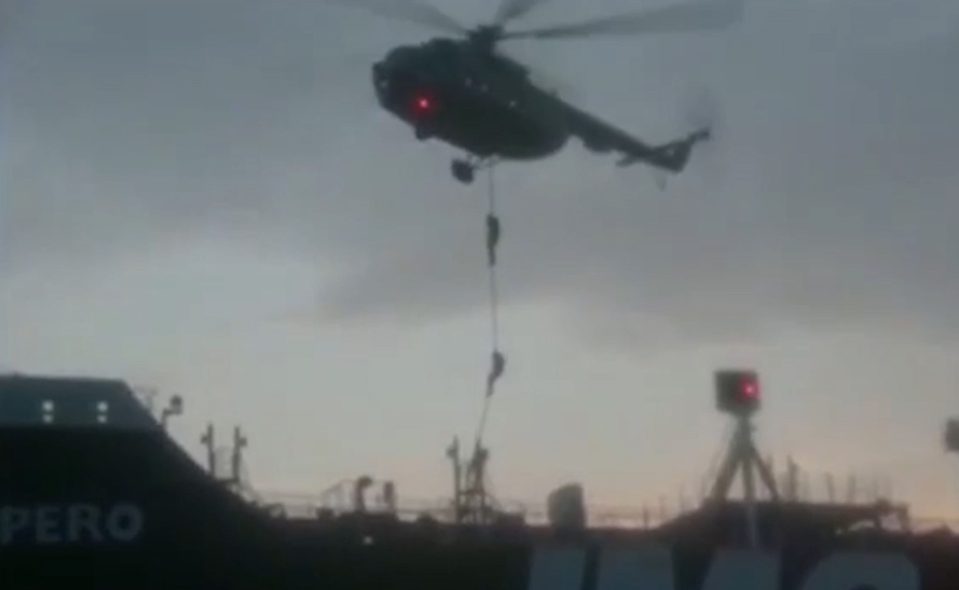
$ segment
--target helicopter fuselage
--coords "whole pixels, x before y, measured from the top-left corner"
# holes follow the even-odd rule
[[[547,157],[563,147],[571,134],[566,124],[565,105],[551,94],[531,83],[526,68],[508,58],[478,48],[469,42],[446,39],[435,39],[421,45],[397,47],[373,67],[373,81],[379,103],[385,109],[411,126],[419,139],[437,138],[480,158],[529,160]]]

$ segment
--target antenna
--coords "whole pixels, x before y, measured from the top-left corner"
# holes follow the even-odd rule
[[[946,451],[950,453],[959,454],[959,418],[952,418],[946,421],[943,437],[944,446]]]
[[[453,473],[453,500],[452,505],[454,520],[457,524],[467,523],[474,524],[488,524],[495,513],[496,504],[494,499],[487,490],[486,479],[487,481],[486,468],[489,458],[489,451],[482,443],[481,437],[477,436],[471,456],[465,462],[460,452],[459,440],[457,436],[445,452],[451,462]],[[485,409],[489,406],[487,399]]]
[[[182,397],[178,395],[171,396],[171,398],[167,406],[163,410],[161,414],[161,427],[166,430],[168,421],[170,417],[182,415],[184,408],[184,403]]]
[[[208,423],[207,427],[201,438],[201,444],[207,449],[207,466],[209,474],[215,477],[215,435],[213,423]]]
[[[836,502],[836,494],[835,479],[833,473],[825,473],[825,479],[826,489],[828,502],[832,504]]]
[[[472,524],[485,524],[489,522],[492,516],[493,508],[493,501],[486,489],[486,467],[489,457],[489,450],[477,442],[472,456],[468,461],[463,484],[461,488],[460,506],[461,510],[461,521],[468,522]]]
[[[365,494],[367,489],[374,484],[372,477],[364,475],[354,481],[353,496],[353,510],[357,513],[361,514],[366,512],[366,507]]]
[[[685,487],[681,486],[678,492],[677,501],[678,508],[680,513],[685,513],[688,509],[687,499],[685,491]]]
[[[943,439],[945,450],[952,453],[959,453],[959,419],[955,418],[952,418],[946,421]]]
[[[719,503],[727,498],[738,470],[742,473],[748,537],[751,547],[756,548],[759,544],[756,510],[757,493],[754,476],[754,469],[758,472],[772,500],[778,501],[779,495],[773,475],[760,456],[753,439],[752,415],[759,410],[761,399],[761,389],[757,372],[750,370],[720,370],[715,373],[716,403],[719,410],[732,416],[735,420],[736,430],[732,438],[725,458],[711,492],[711,501]]]
[[[453,471],[453,515],[455,523],[460,524],[463,516],[462,497],[462,469],[461,465],[459,441],[458,437],[454,437],[453,441],[447,449],[446,455],[451,460]]]
[[[397,512],[396,484],[392,481],[387,481],[383,484],[382,491],[382,501],[385,508],[388,513],[393,514]]]
[[[799,467],[791,456],[787,458],[787,466],[785,486],[785,496],[788,501],[794,502],[798,500],[798,491]]]
[[[248,444],[248,440],[241,430],[239,426],[234,427],[234,440],[231,465],[231,482],[235,485],[239,486],[241,477],[242,455],[243,450]]]
[[[847,495],[846,499],[848,504],[855,504],[856,502],[859,487],[858,483],[858,479],[856,475],[851,472],[848,477],[847,484]]]

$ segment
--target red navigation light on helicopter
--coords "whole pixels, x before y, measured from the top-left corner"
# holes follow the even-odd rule
[[[758,376],[755,371],[745,370],[723,370],[716,373],[716,384],[717,406],[722,411],[739,415],[753,413],[758,409],[761,399],[761,388]]]
[[[434,97],[429,94],[424,92],[421,92],[414,95],[412,101],[412,108],[415,114],[422,116],[431,114],[436,109],[437,103]]]

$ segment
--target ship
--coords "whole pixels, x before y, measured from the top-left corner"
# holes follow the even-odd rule
[[[239,491],[192,458],[168,433],[164,423],[172,409],[158,418],[126,382],[112,379],[9,375],[0,377],[0,590],[262,590],[266,589],[399,590],[952,590],[959,588],[959,537],[947,529],[920,532],[909,528],[906,508],[886,500],[854,505],[805,501],[782,497],[715,498],[669,520],[650,527],[597,526],[584,517],[579,489],[570,485],[552,493],[548,522],[532,523],[520,518],[471,518],[470,485],[456,491],[457,505],[449,519],[424,514],[413,518],[390,510],[317,511],[298,515]],[[735,439],[715,489],[726,487],[739,462],[750,460],[749,429]]]

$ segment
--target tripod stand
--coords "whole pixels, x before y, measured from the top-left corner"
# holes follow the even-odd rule
[[[736,428],[717,478],[711,490],[710,497],[713,502],[721,502],[727,498],[737,473],[740,469],[742,474],[747,524],[750,545],[755,548],[759,545],[756,511],[756,490],[754,469],[758,472],[770,495],[775,502],[779,497],[775,480],[771,471],[761,458],[756,448],[753,438],[753,428],[749,413],[743,412],[735,415],[737,421]]]

